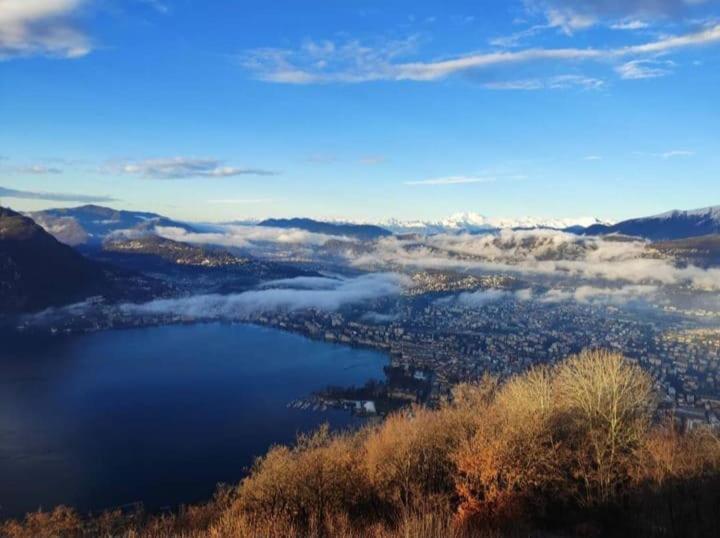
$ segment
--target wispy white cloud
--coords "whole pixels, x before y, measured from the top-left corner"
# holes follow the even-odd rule
[[[97,196],[86,194],[31,191],[19,190],[2,187],[0,187],[0,197],[12,198],[30,200],[38,200],[58,202],[100,203],[112,202],[117,200],[111,197],[103,196]]]
[[[230,177],[246,175],[268,176],[277,175],[277,172],[269,170],[256,168],[243,168],[225,165],[222,161],[215,159],[209,159],[189,157],[173,157],[169,158],[148,159],[133,161],[113,162],[104,167],[105,172],[134,175],[150,179],[216,178]]]
[[[669,159],[679,157],[687,157],[695,155],[695,151],[685,150],[672,150],[656,155],[664,159]]]
[[[647,22],[640,20],[635,19],[633,20],[626,20],[620,21],[611,25],[611,29],[630,31],[644,29],[650,26]]]
[[[360,161],[361,164],[369,166],[378,165],[387,162],[387,157],[380,155],[369,155],[361,158]]]
[[[308,163],[313,164],[323,165],[335,163],[338,159],[337,155],[330,153],[313,153],[304,158],[304,161]]]
[[[496,90],[522,90],[563,89],[575,88],[586,89],[599,89],[604,85],[604,81],[596,78],[569,74],[571,75],[562,75],[546,78],[536,78],[507,81],[489,82],[482,85],[486,88]]]
[[[667,151],[654,153],[650,152],[635,151],[633,154],[639,156],[647,156],[661,159],[666,160],[677,158],[689,157],[693,156],[697,153],[691,150],[685,149],[673,149]]]
[[[508,48],[517,47],[527,39],[549,30],[559,30],[567,35],[571,35],[578,31],[592,27],[598,22],[599,14],[593,10],[576,9],[582,6],[577,1],[571,5],[559,6],[549,2],[541,3],[536,0],[526,0],[526,4],[529,8],[530,17],[540,12],[545,22],[541,24],[535,24],[524,29],[505,36],[500,36],[492,39],[488,42],[495,47]],[[640,19],[627,17],[610,24],[611,29],[628,31],[644,29],[650,26],[648,22]]]
[[[378,46],[364,45],[354,41],[341,45],[328,41],[317,44],[313,42],[307,43],[297,50],[285,49],[261,49],[248,52],[243,58],[243,64],[258,79],[271,82],[296,84],[357,83],[383,80],[388,81],[436,81],[454,74],[503,66],[540,62],[622,61],[627,58],[631,61],[676,50],[720,42],[720,23],[698,31],[682,35],[665,37],[642,44],[608,48],[530,48],[512,51],[496,51],[484,53],[474,53],[436,61],[399,62],[398,59],[416,51],[416,39],[411,40],[411,44],[395,42]]]
[[[669,75],[673,72],[671,68],[675,65],[673,61],[647,60],[632,60],[616,67],[616,71],[621,78],[635,80],[661,77]]]
[[[595,17],[588,13],[579,12],[574,10],[567,10],[551,8],[545,13],[550,27],[559,28],[565,33],[570,35],[576,31],[585,29],[594,25],[596,21]]]
[[[206,201],[210,204],[225,205],[246,205],[268,203],[273,200],[269,198],[239,199],[231,199],[214,199]]]
[[[56,167],[39,164],[35,164],[31,165],[19,166],[13,170],[21,174],[38,175],[55,175],[62,174],[62,169]]]
[[[483,84],[483,87],[493,90],[519,90],[523,91],[540,90],[545,88],[545,83],[543,79],[533,78],[535,79],[523,79],[507,81],[502,81],[490,82]]]
[[[644,156],[648,156],[662,159],[667,160],[675,158],[690,157],[695,155],[697,153],[695,151],[684,149],[675,149],[657,153],[634,152],[635,155]]]
[[[517,47],[525,40],[536,35],[545,30],[546,30],[552,27],[546,23],[541,25],[535,25],[520,31],[508,35],[495,37],[489,40],[490,45],[501,48],[512,48]]]
[[[421,80],[428,81],[440,79],[455,73],[469,70],[508,64],[517,64],[538,61],[572,61],[618,59],[630,56],[665,53],[678,49],[720,42],[720,24],[697,32],[679,36],[667,37],[643,44],[611,49],[581,48],[547,49],[538,48],[512,52],[498,52],[483,54],[475,54],[448,60],[434,62],[402,64],[398,66],[397,79]]]
[[[170,13],[170,9],[169,5],[165,2],[160,0],[139,0],[137,1],[148,6],[159,13],[166,14]]]
[[[405,39],[386,41],[368,44],[354,39],[340,44],[329,40],[319,41],[307,40],[297,49],[264,48],[248,51],[239,58],[241,65],[255,74],[258,79],[270,82],[293,84],[304,84],[333,82],[340,83],[354,83],[391,78],[395,59],[416,51],[418,36],[411,36]]]
[[[73,22],[72,18],[78,12],[86,0],[1,0],[0,5],[0,60],[5,59],[37,55],[44,55],[68,58],[76,58],[88,54],[92,48],[90,40]]]
[[[438,178],[405,182],[405,185],[416,186],[427,186],[450,185],[466,184],[487,183],[493,182],[498,179],[494,177],[468,176],[449,176]]]
[[[563,0],[525,0],[525,5],[529,13],[542,13],[551,24],[569,33],[587,28],[601,22],[610,22],[611,27],[616,29],[629,30],[640,29],[646,20],[663,19],[681,19],[686,17],[691,13],[693,8],[716,3],[716,0]]]
[[[636,54],[658,54],[670,52],[677,49],[706,45],[720,41],[720,24],[715,24],[699,31],[677,36],[668,36],[645,44],[630,46],[618,49],[612,52],[617,56],[624,56]]]

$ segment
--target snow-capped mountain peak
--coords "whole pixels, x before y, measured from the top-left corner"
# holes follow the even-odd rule
[[[563,229],[576,226],[586,227],[597,224],[608,224],[594,217],[564,218],[545,218],[529,217],[513,218],[489,217],[473,212],[462,212],[453,214],[446,218],[435,221],[426,220],[406,221],[390,219],[380,224],[384,227],[396,232],[414,232],[437,233],[445,231],[460,231],[464,230],[473,232],[513,228],[544,228]]]
[[[706,219],[720,222],[720,205],[690,210],[674,210],[650,217],[646,217],[646,220],[652,219],[655,220],[668,220],[674,218],[706,218]]]

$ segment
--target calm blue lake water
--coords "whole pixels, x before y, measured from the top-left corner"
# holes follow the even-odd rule
[[[310,340],[276,330],[244,325],[211,324],[124,330],[60,337],[0,336],[0,518],[62,503],[88,511],[142,500],[150,510],[209,498],[218,482],[237,483],[255,456],[263,453],[273,443],[293,441],[297,432],[311,430],[326,421],[334,427],[345,427],[357,420],[340,411],[324,413],[287,409],[286,403],[328,385],[362,384],[370,378],[381,379],[386,360],[383,354]]]

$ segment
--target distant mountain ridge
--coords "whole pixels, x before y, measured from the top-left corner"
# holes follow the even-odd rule
[[[250,264],[250,260],[238,257],[223,249],[204,247],[179,242],[149,234],[143,237],[133,238],[116,237],[106,240],[103,244],[103,250],[109,252],[154,256],[172,264],[191,267],[217,268]]]
[[[127,270],[149,274],[157,278],[169,278],[178,284],[178,277],[184,286],[196,292],[201,289],[205,292],[232,292],[241,291],[266,280],[289,278],[300,276],[316,276],[316,273],[300,269],[288,264],[260,260],[256,258],[236,255],[221,247],[195,245],[176,241],[148,233],[140,237],[125,237],[119,235],[105,241],[101,249],[81,247],[93,259]]]
[[[193,227],[185,223],[173,220],[155,213],[118,210],[96,205],[86,205],[72,208],[49,209],[32,213],[28,215],[60,241],[71,246],[86,245],[101,245],[104,240],[114,233],[125,230],[146,231],[152,231],[155,226],[172,227],[178,227],[190,232],[195,231]]]
[[[586,228],[582,233],[589,235],[621,234],[640,237],[654,241],[663,241],[689,238],[720,233],[720,205],[692,210],[675,210],[648,217],[631,219],[623,221],[613,225],[596,225]]]
[[[392,235],[391,231],[376,225],[366,224],[360,224],[327,222],[306,218],[292,218],[288,219],[267,219],[258,223],[258,226],[270,227],[287,229],[291,228],[298,229],[310,232],[334,236],[343,236],[363,240],[373,240]]]
[[[563,230],[571,228],[585,228],[595,225],[604,225],[609,224],[594,217],[566,218],[535,218],[531,217],[511,218],[489,217],[473,212],[466,212],[462,213],[456,213],[446,218],[435,221],[425,220],[403,221],[396,219],[390,219],[381,224],[396,233],[436,233],[466,231],[471,232],[483,232],[504,229],[552,229]]]
[[[511,218],[489,217],[473,212],[456,213],[446,218],[437,220],[409,220],[389,219],[379,224],[371,224],[364,222],[315,220],[310,218],[270,218],[257,222],[243,221],[243,224],[286,229],[297,229],[319,234],[363,240],[374,240],[392,235],[413,233],[426,234],[467,232],[472,233],[492,232],[504,229],[522,230],[551,229],[586,235],[622,234],[657,241],[680,239],[720,233],[720,205],[692,210],[675,210],[648,217],[629,219],[615,224],[592,217],[562,218],[527,217]],[[155,227],[177,227],[189,232],[199,231],[195,225],[174,220],[155,213],[118,210],[96,205],[86,205],[67,209],[49,209],[28,214],[40,225],[62,242],[72,246],[93,246],[98,247],[115,233],[130,230],[138,233],[153,232]]]
[[[0,314],[26,312],[64,304],[84,299],[92,295],[101,294],[108,289],[108,277],[103,266],[85,258],[70,247],[59,242],[31,219],[9,209],[0,207]]]

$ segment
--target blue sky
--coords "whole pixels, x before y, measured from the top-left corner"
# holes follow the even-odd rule
[[[436,219],[464,210],[492,216],[595,217],[618,219],[668,210],[720,204],[720,4],[715,0],[648,0],[386,1],[0,0],[0,199],[20,211],[96,201],[113,207],[153,211],[189,220],[224,220],[273,216],[304,216],[362,219]]]

